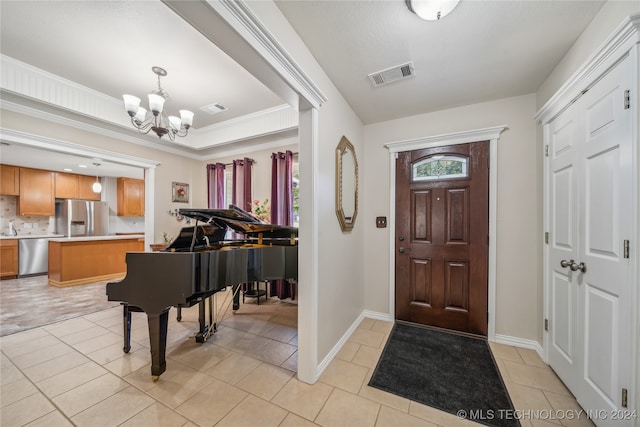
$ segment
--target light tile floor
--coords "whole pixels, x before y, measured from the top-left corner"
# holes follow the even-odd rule
[[[310,385],[296,379],[297,353],[297,305],[271,299],[265,304],[246,303],[236,314],[228,313],[215,335],[206,343],[198,344],[190,337],[197,326],[197,306],[183,311],[183,322],[177,323],[173,309],[169,328],[167,370],[155,384],[151,379],[146,318],[143,313],[134,313],[131,352],[122,353],[121,308],[114,308],[0,338],[1,426],[214,426],[350,426],[402,427],[407,426],[469,426],[475,423],[367,386],[392,327],[391,323],[365,318],[315,385]],[[573,419],[579,406],[550,368],[543,363],[535,352],[498,344],[490,344],[523,427],[592,425],[588,419]]]

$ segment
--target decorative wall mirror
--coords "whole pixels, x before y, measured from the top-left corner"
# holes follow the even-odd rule
[[[354,147],[344,135],[338,145],[336,151],[336,212],[341,228],[343,232],[352,230],[354,225],[357,214],[358,202],[358,166]]]

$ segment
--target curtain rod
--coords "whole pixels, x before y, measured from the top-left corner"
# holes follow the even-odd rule
[[[224,166],[229,166],[233,165],[233,162],[229,162],[231,163],[223,163]],[[256,163],[257,162],[253,159],[249,159],[252,163]],[[297,155],[300,153],[296,152],[292,152],[292,155]]]

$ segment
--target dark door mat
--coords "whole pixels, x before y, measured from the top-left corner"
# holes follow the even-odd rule
[[[488,344],[484,339],[451,333],[411,324],[396,322],[370,381],[369,386],[451,413],[457,416],[490,426],[501,427],[521,426],[507,392]]]

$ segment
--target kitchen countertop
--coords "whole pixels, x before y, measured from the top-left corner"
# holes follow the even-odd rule
[[[145,235],[139,234],[141,235],[118,235],[98,236],[76,237],[71,237],[51,238],[50,241],[63,243],[66,242],[91,241],[111,240],[115,240],[140,239],[144,239]]]
[[[65,236],[58,234],[50,234],[48,235],[16,235],[18,236],[4,235],[0,236],[0,240],[19,239],[24,239],[43,238],[49,238],[47,239],[56,238],[60,238]]]

